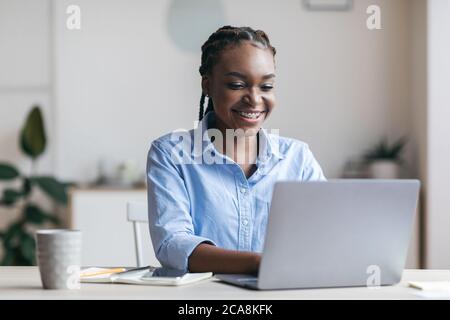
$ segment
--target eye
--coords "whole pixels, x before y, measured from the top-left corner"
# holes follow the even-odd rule
[[[244,88],[245,86],[244,84],[237,82],[232,82],[234,83],[230,83],[229,82],[228,87],[233,90],[238,90]]]
[[[271,84],[266,84],[262,86],[261,85],[261,89],[264,91],[269,91],[273,89],[273,85]]]

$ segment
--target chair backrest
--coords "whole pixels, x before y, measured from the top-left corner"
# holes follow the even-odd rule
[[[140,224],[144,223],[148,223],[148,216],[147,203],[143,202],[127,202],[127,220],[133,223],[134,235],[135,241],[135,245],[137,264],[138,267],[142,267],[144,264],[142,244],[142,239],[141,235]]]

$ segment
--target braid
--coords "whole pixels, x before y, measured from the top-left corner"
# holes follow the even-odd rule
[[[199,121],[201,121],[203,117],[204,113],[204,107],[205,95],[203,94],[201,95],[200,104],[199,117]]]
[[[203,93],[200,100],[199,120],[200,121],[201,121],[205,115],[209,112],[214,110],[213,107],[213,103],[211,98],[208,98],[208,104],[205,112],[204,109],[205,96]]]
[[[237,45],[243,41],[249,41],[265,48],[269,48],[275,57],[276,50],[270,43],[269,39],[265,32],[261,30],[255,30],[249,27],[235,27],[227,25],[220,28],[210,36],[206,42],[202,46],[201,65],[199,68],[200,75],[203,76],[211,73],[213,67],[219,60],[221,52],[228,47]],[[212,99],[208,97],[208,105],[206,111],[204,112],[205,95],[202,94],[200,101],[200,105],[199,120],[202,120],[203,116],[209,112],[214,110]]]
[[[206,115],[209,112],[214,110],[213,105],[212,99],[210,98],[208,98],[208,105],[206,110],[205,113]]]

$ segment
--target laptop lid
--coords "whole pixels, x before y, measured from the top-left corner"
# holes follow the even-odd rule
[[[277,182],[274,188],[262,260],[259,271],[258,288],[267,289],[309,288],[376,285],[386,285],[399,283],[404,268],[416,210],[420,184],[419,180],[331,180],[324,182]]]

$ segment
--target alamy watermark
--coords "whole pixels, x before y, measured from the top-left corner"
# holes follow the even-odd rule
[[[68,267],[66,271],[69,276],[68,277],[66,281],[66,285],[67,289],[80,289],[80,266],[78,265],[72,265]]]
[[[81,6],[72,4],[67,6],[66,13],[68,16],[66,20],[66,26],[68,30],[81,30]],[[366,12],[369,16],[367,17],[366,24],[367,29],[372,30],[382,30],[381,19],[381,9],[379,5],[374,5],[374,4],[367,7]]]
[[[366,281],[366,285],[368,288],[375,289],[380,288],[381,284],[381,270],[379,266],[377,265],[371,265],[367,267],[366,272],[369,275]]]
[[[190,130],[180,129],[171,132],[170,140],[176,144],[171,151],[171,155],[172,161],[176,164],[229,164],[233,163],[244,164],[256,164],[257,157],[251,158],[247,158],[251,139],[257,135],[260,129],[226,129],[224,134],[219,129],[211,128],[203,130],[202,126],[203,122],[194,122],[193,135]],[[270,129],[270,131],[265,131],[265,136],[260,136],[258,147],[261,153],[270,142],[271,153],[279,153],[279,139],[275,138],[279,135],[279,129]],[[223,155],[226,149],[226,156]]]
[[[72,30],[80,30],[81,28],[81,10],[80,6],[76,5],[68,5],[66,9],[66,14],[70,15],[67,17],[66,24],[67,29]]]
[[[369,16],[366,21],[366,25],[369,30],[380,30],[382,29],[381,20],[381,10],[380,6],[376,5],[370,5],[369,7],[368,5],[366,12]]]

